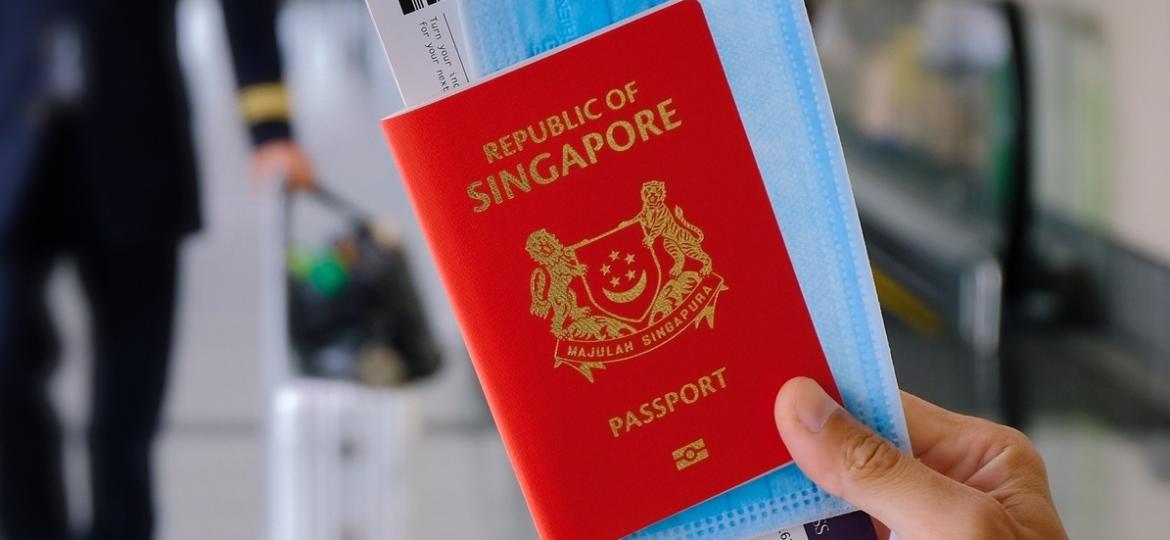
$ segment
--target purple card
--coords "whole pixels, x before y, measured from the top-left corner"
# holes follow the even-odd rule
[[[812,522],[799,527],[789,528],[758,537],[752,540],[877,540],[877,535],[870,516],[862,512],[855,512],[833,518]]]

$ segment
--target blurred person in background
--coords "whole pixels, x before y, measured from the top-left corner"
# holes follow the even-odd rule
[[[179,244],[200,226],[197,174],[176,39],[175,0],[3,0],[0,4],[0,222],[0,539],[59,540],[70,536],[63,481],[61,435],[47,392],[59,349],[46,305],[46,282],[55,261],[64,256],[74,259],[89,304],[93,353],[91,420],[88,430],[93,516],[89,539],[149,539],[154,528],[150,450],[158,426],[171,349]],[[255,144],[254,164],[259,178],[285,174],[294,185],[309,185],[313,174],[308,159],[290,137],[287,97],[283,88],[275,28],[275,0],[230,0],[222,1],[239,89],[240,107]]]

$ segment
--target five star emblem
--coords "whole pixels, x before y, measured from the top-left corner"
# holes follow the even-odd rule
[[[621,252],[617,251],[610,251],[610,261],[616,262],[620,259],[628,264],[634,264],[634,254],[627,254],[621,257]],[[606,276],[610,275],[613,270],[613,264],[603,264],[601,267],[601,275]],[[634,277],[639,275],[632,269],[628,269],[624,275],[628,281],[634,282]],[[610,281],[610,285],[617,286],[621,283],[621,279],[616,275]]]
[[[632,253],[627,253],[623,256],[617,251],[611,251],[607,257],[612,261],[623,260],[627,265],[632,264],[635,260],[635,255]],[[604,264],[600,266],[601,275],[608,276],[613,272],[612,264]],[[629,281],[633,281],[637,273],[633,269],[629,269],[624,273],[624,277]],[[620,279],[617,275],[608,281],[613,286],[617,287],[620,283]]]

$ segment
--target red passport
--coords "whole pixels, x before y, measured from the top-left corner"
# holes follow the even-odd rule
[[[602,539],[623,536],[790,462],[771,416],[774,396],[785,381],[799,375],[811,377],[837,395],[699,2],[690,0],[655,11],[421,107],[386,118],[382,123],[456,312],[478,374],[541,536],[556,539]]]

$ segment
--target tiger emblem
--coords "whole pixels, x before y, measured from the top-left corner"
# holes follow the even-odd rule
[[[711,257],[705,252],[701,245],[704,238],[702,230],[685,219],[681,207],[675,206],[673,214],[665,204],[666,187],[663,181],[649,181],[644,183],[641,190],[642,208],[633,221],[640,223],[645,232],[644,244],[648,247],[652,247],[655,241],[661,237],[663,241],[663,246],[674,262],[668,273],[673,277],[677,277],[682,273],[687,257],[701,263],[700,274],[705,277],[713,272]]]

